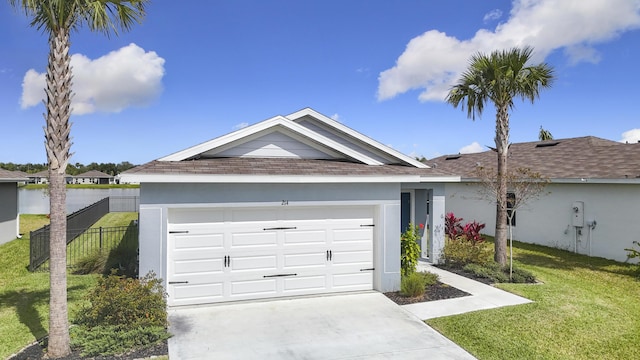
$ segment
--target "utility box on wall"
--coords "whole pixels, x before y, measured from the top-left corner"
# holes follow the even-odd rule
[[[584,202],[580,201],[575,201],[572,205],[572,225],[575,227],[584,227]]]

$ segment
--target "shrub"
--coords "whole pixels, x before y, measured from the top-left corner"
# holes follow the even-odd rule
[[[447,267],[461,268],[470,263],[481,264],[485,264],[493,260],[493,250],[484,243],[476,243],[466,240],[466,238],[459,236],[458,238],[445,240],[445,244],[442,255],[442,259]]]
[[[526,270],[514,267],[512,270],[512,275],[511,282],[516,283],[534,283],[536,282],[536,278],[534,274]]]
[[[166,339],[170,336],[167,331],[167,318],[165,293],[160,279],[155,278],[155,274],[151,273],[141,279],[126,278],[115,274],[117,270],[113,270],[110,275],[99,279],[94,289],[89,292],[87,296],[89,303],[81,307],[75,318],[75,323],[79,325],[72,328],[72,345],[81,348],[83,353],[87,355],[111,355],[121,353],[134,348],[144,348]]]
[[[88,328],[84,326],[75,326],[70,329],[71,343],[73,347],[81,348],[82,356],[111,355],[121,354],[131,350],[147,347],[165,340],[170,337],[165,328],[161,326],[137,327],[129,329],[125,327],[117,326],[100,325],[92,328]]]
[[[113,273],[108,276],[100,278],[95,288],[89,292],[87,300],[91,303],[81,308],[75,319],[75,323],[90,327],[110,325],[115,326],[124,326],[130,328],[140,326],[156,326],[167,327],[166,302],[165,293],[160,280],[152,273],[139,280],[117,276]]]
[[[408,297],[414,297],[423,296],[426,290],[425,283],[425,279],[423,275],[419,273],[413,273],[402,277],[400,295]]]
[[[627,251],[627,260],[638,258],[640,258],[640,250],[639,250],[632,247],[630,248],[626,248],[623,250]],[[639,278],[640,276],[640,263],[638,263],[636,267],[636,274]],[[633,244],[640,247],[640,242],[636,241],[633,241]]]
[[[401,276],[407,276],[414,273],[420,256],[420,247],[417,241],[419,236],[420,230],[424,228],[423,224],[416,226],[409,224],[409,226],[405,232],[401,234],[400,242],[401,246]]]
[[[474,274],[475,276],[488,279],[493,282],[529,283],[534,283],[536,280],[534,275],[528,271],[514,267],[512,272],[511,281],[509,278],[509,267],[503,267],[499,264],[495,262],[490,262],[483,264],[468,264],[462,269],[466,272]]]
[[[493,262],[489,262],[484,264],[477,264],[471,263],[464,266],[463,269],[466,272],[474,274],[475,276],[488,279],[493,282],[509,282],[509,278],[508,274],[505,274],[502,268],[498,263]]]
[[[461,224],[463,218],[456,218],[452,211],[446,214],[445,221],[445,235],[450,239],[455,239],[459,237],[463,232],[463,228]]]
[[[471,223],[467,223],[463,228],[463,236],[468,240],[475,244],[480,243],[485,241],[484,236],[479,232],[485,227],[485,223],[478,223],[476,220]]]
[[[427,285],[428,286],[435,285],[439,280],[439,275],[429,272],[423,272],[419,273],[423,276],[423,280],[426,288]]]

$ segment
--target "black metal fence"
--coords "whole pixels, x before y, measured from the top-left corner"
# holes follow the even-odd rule
[[[88,229],[98,220],[110,212],[137,212],[139,207],[138,197],[133,196],[129,197],[108,197],[73,213],[67,216],[67,264],[73,267],[74,261],[104,247],[102,245],[112,243],[111,238],[125,239],[131,232],[128,227],[117,228],[101,228],[108,230]],[[43,265],[49,258],[50,231],[49,224],[40,229],[30,232],[30,259],[29,270],[34,271]],[[74,241],[81,236],[83,241]],[[135,235],[137,240],[137,223],[136,225]],[[83,244],[70,246],[72,243]]]
[[[72,241],[67,244],[67,267],[74,269],[84,260],[88,257],[101,253],[109,255],[113,251],[119,250],[131,252],[137,256],[138,236],[138,229],[137,222],[132,222],[129,226],[109,227],[90,228],[75,237]],[[41,271],[45,271],[49,269],[49,263],[48,258],[36,268]]]

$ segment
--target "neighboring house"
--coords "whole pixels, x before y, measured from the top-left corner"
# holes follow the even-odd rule
[[[17,183],[27,181],[27,178],[16,172],[0,169],[0,244],[2,244],[15,239],[19,234],[18,189]]]
[[[140,274],[153,271],[166,281],[169,306],[373,289],[384,292],[398,290],[400,285],[400,232],[409,222],[430,224],[421,241],[423,256],[438,260],[443,243],[444,211],[444,182],[459,181],[459,177],[449,176],[308,108],[286,116],[278,116],[126,171],[121,176],[122,182],[140,182]]]
[[[31,174],[27,174],[29,179],[28,182],[32,184],[47,184],[49,183],[48,179],[49,175],[48,170],[44,170],[39,172]],[[71,175],[67,174],[65,176],[65,180],[66,184],[72,184],[73,182],[73,178],[75,178]]]
[[[115,177],[105,173],[96,170],[92,170],[81,174],[79,174],[73,177],[73,184],[114,184]]]
[[[551,181],[545,190],[548,194],[524,206],[516,212],[513,236],[516,240],[575,251],[579,253],[622,261],[627,259],[624,249],[632,246],[632,240],[640,241],[640,143],[626,144],[589,136],[576,138],[510,144],[508,166],[512,169],[524,167],[540,173]],[[485,231],[491,236],[495,232],[495,202],[482,199],[477,190],[478,182],[473,173],[477,166],[495,168],[497,159],[495,152],[490,150],[481,153],[441,156],[426,163],[439,170],[462,176],[462,183],[446,184],[446,210],[467,221],[475,220],[486,223]]]

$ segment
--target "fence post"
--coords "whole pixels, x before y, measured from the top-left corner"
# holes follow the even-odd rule
[[[101,226],[99,229],[99,245],[100,251],[102,251],[103,245],[103,229]]]

